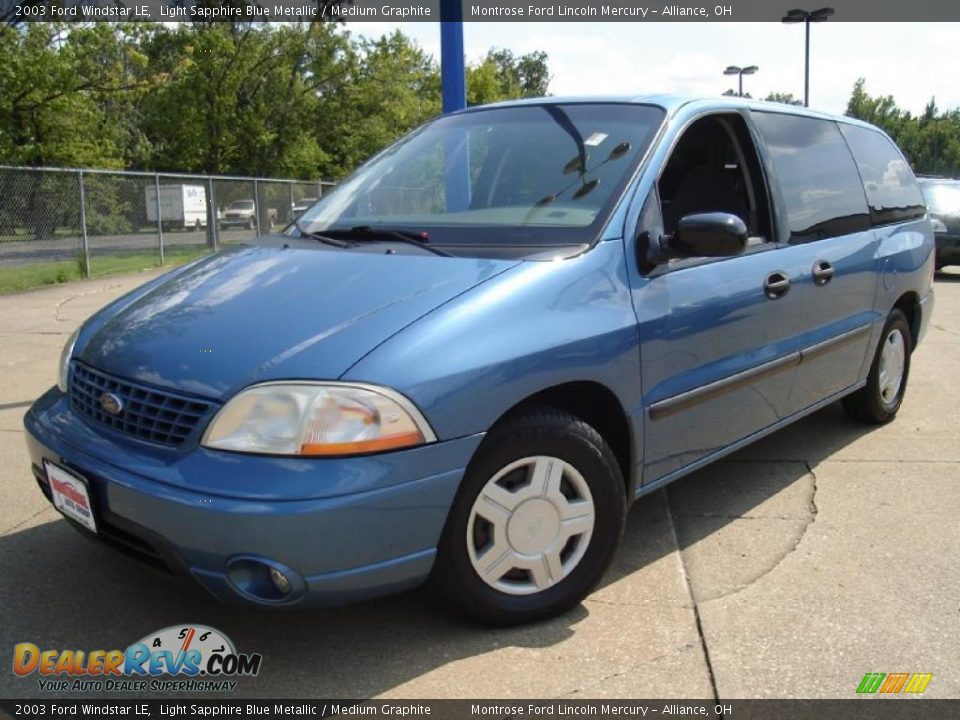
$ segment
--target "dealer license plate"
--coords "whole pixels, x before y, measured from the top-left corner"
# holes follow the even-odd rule
[[[92,532],[97,533],[97,527],[89,492],[87,485],[83,480],[64,469],[48,461],[44,461],[44,466],[54,505],[65,516],[78,522]]]

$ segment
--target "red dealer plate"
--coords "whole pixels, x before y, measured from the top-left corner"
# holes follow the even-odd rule
[[[64,469],[45,460],[44,466],[54,505],[59,511],[67,517],[74,520],[93,532],[97,533],[97,527],[87,485],[83,480]]]

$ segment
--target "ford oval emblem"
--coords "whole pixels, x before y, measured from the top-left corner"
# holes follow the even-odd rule
[[[111,393],[103,393],[100,397],[99,402],[103,411],[110,415],[117,416],[123,411],[123,404],[120,398]]]

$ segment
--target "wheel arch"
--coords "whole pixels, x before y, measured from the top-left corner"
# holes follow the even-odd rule
[[[906,317],[910,329],[911,351],[916,347],[921,326],[921,314],[920,299],[917,293],[913,291],[909,291],[902,294],[895,303],[892,309],[900,310]]]
[[[632,500],[635,483],[635,450],[631,422],[617,395],[607,386],[595,381],[571,381],[546,388],[526,397],[513,405],[496,420],[493,427],[529,408],[544,406],[567,412],[593,427],[605,440],[615,455],[623,477],[628,502]]]

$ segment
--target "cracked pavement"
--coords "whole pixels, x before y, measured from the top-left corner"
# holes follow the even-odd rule
[[[0,298],[0,603],[6,621],[0,625],[0,651],[9,655],[15,642],[31,641],[44,648],[121,648],[158,628],[186,622],[205,623],[228,633],[240,650],[264,654],[262,674],[240,684],[235,695],[255,697],[321,697],[650,698],[851,697],[865,672],[933,672],[925,697],[960,697],[960,522],[960,270],[937,275],[937,308],[928,335],[915,355],[906,399],[897,421],[879,429],[850,423],[836,404],[638,502],[630,512],[623,543],[603,583],[581,606],[559,619],[527,627],[494,631],[467,626],[439,610],[425,592],[417,592],[356,606],[317,611],[264,612],[221,606],[191,585],[169,578],[77,536],[43,498],[32,479],[23,440],[22,417],[30,402],[54,383],[59,353],[68,334],[92,312],[156,273],[68,284]],[[22,680],[0,670],[0,697],[38,697],[36,679]]]

